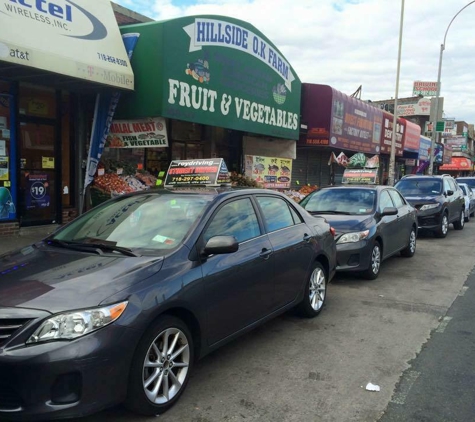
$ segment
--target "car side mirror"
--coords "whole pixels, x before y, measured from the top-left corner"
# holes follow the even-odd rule
[[[452,196],[454,193],[454,191],[452,190],[447,190],[446,195],[448,196]]]
[[[398,213],[398,209],[394,207],[385,207],[382,212],[381,215],[382,216],[386,216],[397,215]]]
[[[227,254],[236,252],[240,248],[237,239],[233,236],[215,236],[210,238],[206,244],[203,250],[203,255],[223,254]]]

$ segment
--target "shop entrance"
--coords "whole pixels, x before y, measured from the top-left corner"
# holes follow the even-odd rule
[[[57,151],[57,128],[55,120],[31,117],[20,117],[19,136],[19,148],[20,166],[19,213],[21,225],[26,226],[59,223],[58,194],[60,182],[57,177],[59,161]]]

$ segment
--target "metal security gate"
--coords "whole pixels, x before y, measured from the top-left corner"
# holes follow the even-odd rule
[[[292,188],[297,189],[305,185],[316,185],[320,187],[328,186],[330,183],[330,176],[331,168],[328,164],[329,159],[331,154],[330,150],[310,148],[297,148],[297,157],[294,161],[292,167]]]

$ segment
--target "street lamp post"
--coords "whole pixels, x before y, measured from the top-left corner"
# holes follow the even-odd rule
[[[447,34],[451,25],[457,16],[466,8],[475,2],[475,0],[470,2],[457,12],[451,20],[446,30],[444,35],[443,42],[440,47],[440,52],[438,70],[438,75],[436,93],[436,106],[434,118],[435,121],[432,122],[432,130],[429,167],[427,172],[431,175],[433,174],[434,158],[434,152],[437,138],[436,125],[438,119],[439,113],[440,81],[441,83],[441,73],[443,54],[445,47]]]
[[[393,187],[395,180],[395,165],[396,143],[397,121],[398,115],[397,111],[398,101],[399,79],[400,75],[401,56],[402,42],[403,25],[404,9],[404,0],[402,0],[401,5],[401,13],[400,24],[399,39],[398,56],[397,65],[396,86],[395,90],[394,113],[394,118],[393,122],[392,135],[389,166],[388,173],[388,184]]]

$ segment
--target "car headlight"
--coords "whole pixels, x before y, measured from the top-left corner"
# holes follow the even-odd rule
[[[364,230],[366,231],[357,232],[347,233],[343,235],[338,239],[337,244],[350,243],[358,242],[358,241],[366,239],[369,235],[369,230]]]
[[[434,203],[436,204],[426,204],[421,207],[420,210],[423,211],[431,209],[433,209],[437,208],[441,205],[438,203]]]
[[[55,340],[71,340],[93,332],[117,320],[123,313],[128,303],[129,302],[125,301],[113,305],[85,310],[73,311],[56,315],[44,321],[41,325],[31,336],[27,341],[27,344],[37,343]]]

